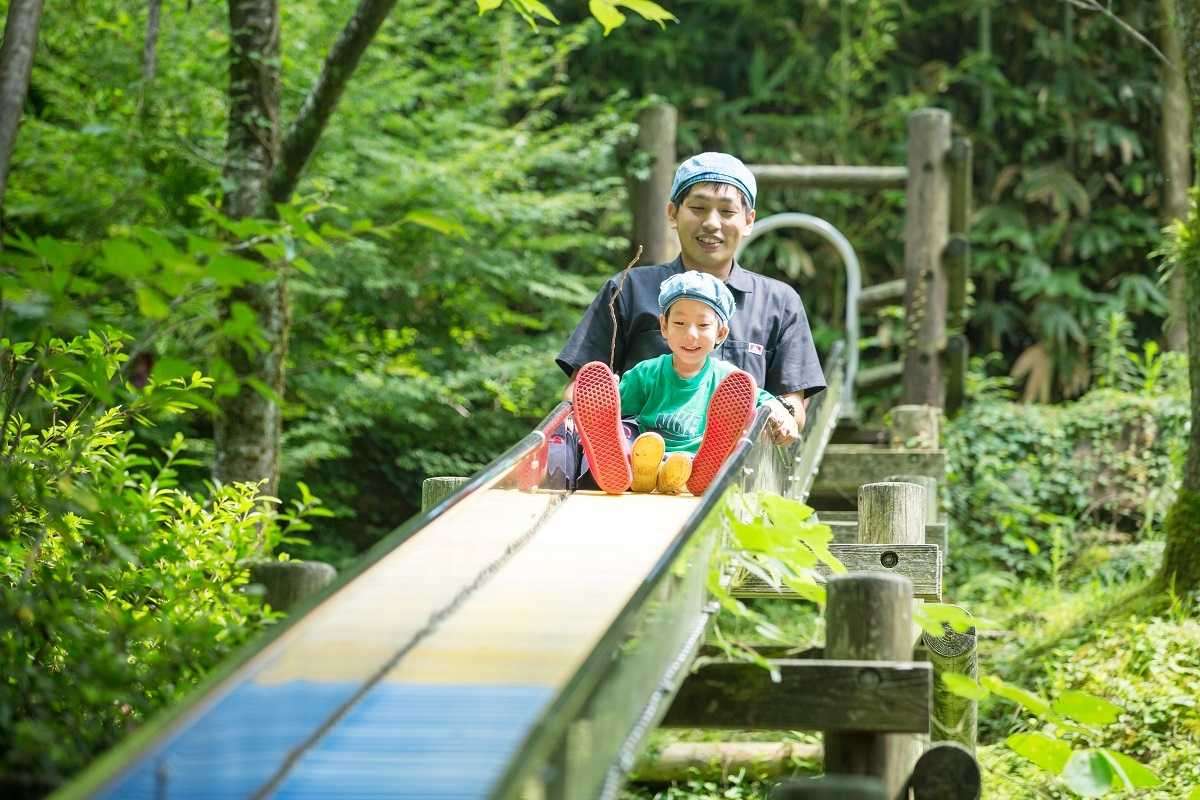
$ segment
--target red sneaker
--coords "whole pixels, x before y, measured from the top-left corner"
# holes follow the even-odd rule
[[[699,450],[693,461],[691,475],[686,483],[692,495],[701,496],[717,474],[751,420],[754,411],[757,388],[753,377],[747,373],[739,370],[729,374],[720,382],[709,403],[705,430]]]
[[[573,406],[574,416],[590,471],[599,487],[607,493],[622,494],[631,484],[631,470],[624,446],[624,438],[620,422],[620,399],[617,379],[605,363],[596,361],[584,365],[575,377]]]

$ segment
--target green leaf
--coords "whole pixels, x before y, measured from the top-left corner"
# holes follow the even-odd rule
[[[589,10],[592,15],[603,26],[603,35],[607,36],[613,30],[625,23],[625,16],[608,0],[589,0]]]
[[[186,378],[192,375],[198,369],[191,363],[182,359],[170,357],[165,357],[156,361],[151,372],[151,378],[155,383],[160,384],[179,378]]]
[[[1114,774],[1107,759],[1099,752],[1088,750],[1074,752],[1060,776],[1071,790],[1084,797],[1099,797],[1107,794],[1113,783]]]
[[[249,283],[264,282],[271,279],[274,275],[273,271],[267,269],[255,261],[225,254],[211,256],[207,268],[207,274],[219,285],[225,287],[234,287]]]
[[[981,684],[998,696],[1020,705],[1038,716],[1044,716],[1051,713],[1051,706],[1046,700],[1035,694],[1017,686],[1012,685],[994,676],[988,675],[981,680]]]
[[[525,16],[530,19],[534,16],[547,20],[555,24],[559,24],[559,21],[548,7],[539,0],[513,0]]]
[[[1190,791],[1187,796],[1186,800],[1200,800],[1200,786],[1194,786]]]
[[[114,239],[103,242],[102,253],[101,267],[107,272],[125,278],[137,277],[145,274],[153,268],[154,264],[152,260],[143,248],[131,241],[122,239]]]
[[[939,676],[947,690],[956,695],[976,701],[985,699],[989,694],[988,690],[971,678],[960,674],[947,672]]]
[[[502,5],[503,0],[476,0],[480,15],[498,8]]]
[[[1121,753],[1106,749],[1100,749],[1098,752],[1109,761],[1109,765],[1120,782],[1120,788],[1130,789],[1135,788],[1147,788],[1161,785],[1161,779],[1151,770],[1139,762]],[[1192,790],[1194,795],[1197,790]]]
[[[929,621],[937,625],[947,625],[956,632],[965,633],[975,627],[975,618],[962,607],[950,604],[938,603],[925,603],[920,607]]]
[[[1084,692],[1073,690],[1068,690],[1061,693],[1053,704],[1054,712],[1086,724],[1099,725],[1106,725],[1116,720],[1122,711],[1120,707],[1102,698]]]
[[[135,292],[138,309],[143,316],[149,319],[163,319],[169,315],[169,305],[159,292],[148,286],[143,285],[136,288]]]
[[[677,18],[661,6],[649,0],[613,0],[614,4],[628,8],[646,19],[658,23],[661,28],[665,28],[665,21],[679,22]]]
[[[746,523],[730,518],[730,530],[739,548],[757,552],[764,552],[772,549],[772,539],[762,523]]]
[[[466,228],[459,223],[426,210],[415,210],[407,212],[400,220],[400,224],[410,223],[431,229],[445,235],[449,235],[461,237],[466,235]]]
[[[759,497],[759,501],[773,523],[777,526],[784,528],[799,528],[812,526],[813,509],[801,502],[776,495],[761,493]]]
[[[1061,772],[1071,758],[1072,750],[1069,744],[1053,737],[1037,732],[1011,734],[1005,741],[1008,747],[1040,768],[1056,776]]]

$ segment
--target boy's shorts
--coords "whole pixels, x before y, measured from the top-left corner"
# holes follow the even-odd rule
[[[562,429],[562,435],[556,434],[550,438],[547,457],[549,474],[556,477],[560,475],[565,477],[567,485],[570,489],[598,489],[591,475],[574,422],[573,417],[568,417]],[[634,418],[621,419],[622,432],[625,438],[627,450],[641,431]]]

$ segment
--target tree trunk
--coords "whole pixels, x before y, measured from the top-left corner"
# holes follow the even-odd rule
[[[230,111],[225,178],[230,187],[224,212],[234,218],[275,216],[275,203],[288,202],[348,82],[367,48],[397,0],[362,0],[329,52],[318,78],[281,143],[279,130],[279,16],[277,0],[229,0],[231,35],[230,72]],[[268,347],[252,354],[231,342],[222,353],[241,383],[237,396],[222,398],[214,432],[216,455],[214,474],[220,481],[264,481],[263,491],[273,495],[278,487],[281,431],[280,401],[285,391],[285,366],[290,318],[285,274],[281,272],[273,282],[238,288],[220,310],[225,319],[242,303],[255,314]]]
[[[1162,221],[1167,224],[1176,219],[1186,219],[1192,164],[1190,111],[1182,41],[1175,0],[1159,0],[1161,28],[1161,48],[1169,63],[1162,66],[1162,124],[1160,134],[1160,148],[1164,182],[1161,201]],[[1166,329],[1168,349],[1182,352],[1187,350],[1187,332],[1184,269],[1176,269],[1169,284],[1170,308]]]
[[[1181,593],[1200,588],[1200,258],[1193,253],[1178,265],[1185,275],[1191,397],[1191,428],[1188,451],[1180,494],[1168,515],[1166,523],[1166,544],[1161,577]],[[1200,0],[1184,0],[1179,4],[1192,111],[1200,110]],[[1200,211],[1194,203],[1194,195],[1187,222],[1195,234],[1200,233]]]
[[[11,158],[28,89],[43,6],[42,0],[10,0],[0,53],[0,234],[3,234],[3,203],[6,190]]]
[[[214,425],[215,455],[214,476],[221,481],[264,481],[262,491],[273,495],[277,489],[281,430],[280,399],[284,390],[284,361],[287,349],[288,315],[285,276],[281,273],[271,282],[238,287],[221,305],[220,314],[226,320],[244,305],[256,316],[266,347],[249,353],[239,342],[227,342],[221,352],[239,380],[237,394],[219,399],[219,413]],[[279,54],[279,12],[276,0],[229,0],[230,39],[230,112],[227,136],[225,179],[228,187],[225,199],[225,213],[234,219],[261,216],[266,208],[267,184],[278,157],[280,77]]]
[[[147,90],[148,85],[155,80],[157,68],[157,45],[159,36],[162,0],[148,0],[148,11],[146,31],[143,52],[143,93]]]

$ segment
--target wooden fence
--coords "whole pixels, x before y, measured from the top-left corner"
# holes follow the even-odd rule
[[[854,379],[862,388],[897,381],[903,382],[903,403],[942,406],[951,416],[961,407],[968,351],[964,334],[966,297],[970,267],[969,227],[972,185],[972,148],[969,139],[952,137],[952,117],[946,110],[927,108],[912,112],[908,120],[907,164],[903,166],[844,166],[748,164],[763,189],[778,187],[863,190],[906,189],[905,277],[864,288],[857,302],[861,310],[903,298],[906,322],[902,361],[862,371]],[[634,247],[643,246],[642,263],[663,263],[678,254],[678,240],[667,224],[663,210],[668,200],[677,153],[675,148],[677,113],[669,104],[646,107],[639,117],[636,161],[649,166],[639,171],[644,177],[630,180]]]

